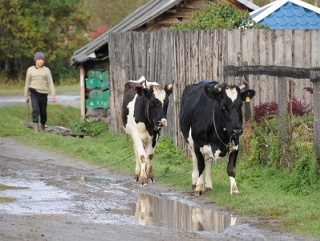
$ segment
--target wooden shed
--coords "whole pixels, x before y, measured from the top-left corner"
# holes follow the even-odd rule
[[[118,33],[131,31],[148,32],[153,32],[164,28],[168,28],[177,21],[182,21],[186,22],[190,21],[192,14],[196,11],[200,10],[210,0],[152,0],[133,12],[113,27],[74,52],[73,56],[71,58],[71,65],[79,69],[80,73],[81,112],[81,117],[83,118],[87,115],[92,116],[96,115],[103,116],[108,114],[108,108],[88,108],[86,101],[88,97],[88,90],[86,82],[90,74],[95,72],[89,70],[105,70],[110,73],[109,52],[108,41],[110,33]],[[226,0],[229,2],[236,8],[243,10],[252,11],[258,9],[258,6],[246,0]]]

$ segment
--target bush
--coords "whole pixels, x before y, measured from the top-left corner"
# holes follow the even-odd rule
[[[278,113],[278,104],[274,102],[267,102],[269,103],[264,103],[260,105],[256,106],[253,107],[254,113],[254,119],[256,122],[260,122],[262,118],[268,116],[277,115]]]
[[[268,102],[253,107],[254,113],[254,119],[256,122],[260,122],[264,117],[271,117],[278,114],[278,104],[275,102]],[[307,114],[307,106],[303,105],[302,101],[297,99],[298,98],[293,97],[292,99],[293,100],[288,102],[288,112],[291,113],[296,116],[302,116],[306,114]]]
[[[91,122],[86,119],[82,119],[82,120],[72,123],[71,128],[77,133],[85,133],[91,136],[98,136],[103,133],[108,132],[109,129],[107,124],[105,122],[99,121],[95,122]]]
[[[282,143],[278,122],[279,124],[279,118],[274,115],[268,115],[270,116],[260,118],[259,122],[251,121],[247,122],[245,126],[245,130],[242,136],[242,140],[246,155],[245,159],[248,165],[254,167],[258,165],[274,168],[281,170],[291,176],[290,181],[281,187],[286,191],[293,191],[294,193],[304,195],[309,194],[319,187],[319,183],[317,173],[316,153],[313,134],[313,115],[296,116],[298,115],[292,117],[292,138],[290,142],[286,143]],[[264,108],[258,109],[268,110],[269,105],[263,105]],[[298,107],[302,106],[298,102]],[[304,111],[296,113],[305,113]],[[275,109],[270,110],[275,111]],[[265,113],[261,111],[260,113]]]
[[[239,29],[237,28],[246,29],[266,29],[270,28],[255,22],[251,17],[247,11],[242,11],[233,7],[230,3],[228,3],[221,1],[207,2],[202,9],[194,13],[191,18],[191,21],[188,23],[181,21],[179,21],[172,25],[171,29],[176,30],[189,30],[212,29]]]
[[[302,101],[297,99],[298,98],[293,97],[292,101],[288,103],[288,112],[291,113],[291,102],[292,104],[292,114],[296,116],[302,116],[306,114],[307,112],[306,107],[307,106],[303,105]]]
[[[294,192],[292,193],[303,195],[307,195],[311,193],[317,188],[318,188],[318,178],[316,168],[316,160],[308,155],[304,155],[298,159],[295,168],[292,173],[292,177],[289,182],[287,186],[284,186],[284,189],[289,192]]]

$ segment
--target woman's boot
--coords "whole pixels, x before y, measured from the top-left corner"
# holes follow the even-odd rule
[[[33,129],[35,133],[38,133],[39,132],[39,128],[38,123],[33,123]]]
[[[41,124],[40,129],[40,131],[45,131],[45,124]]]

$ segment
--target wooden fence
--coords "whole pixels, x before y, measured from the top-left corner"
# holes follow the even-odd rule
[[[114,131],[122,131],[121,120],[121,106],[124,83],[128,80],[139,79],[142,75],[151,81],[156,81],[162,84],[174,83],[174,91],[170,99],[170,106],[168,112],[168,126],[163,129],[163,134],[173,137],[175,145],[185,147],[179,129],[178,116],[181,96],[185,85],[197,82],[204,79],[230,83],[242,83],[242,77],[225,77],[224,66],[240,66],[244,65],[255,66],[283,66],[301,68],[320,67],[320,31],[314,30],[214,30],[188,31],[174,31],[164,30],[159,32],[147,33],[136,32],[116,33],[109,34],[110,81],[111,87],[110,129]],[[256,95],[251,103],[251,107],[268,101],[278,101],[278,77],[266,75],[251,75],[249,79],[250,88],[256,89]],[[313,87],[309,79],[293,78],[285,78],[292,83],[286,92],[289,99],[289,88],[291,95],[312,106],[312,94],[302,89],[306,87]]]

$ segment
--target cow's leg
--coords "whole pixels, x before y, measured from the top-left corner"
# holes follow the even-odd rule
[[[146,186],[147,184],[146,166],[148,161],[148,158],[145,151],[144,147],[143,142],[139,136],[133,134],[132,137],[134,143],[134,147],[136,154],[136,176],[138,176],[140,185],[142,186]],[[139,169],[140,167],[140,171]]]
[[[195,154],[193,146],[190,146],[192,145],[188,143],[188,148],[191,154],[192,160],[192,190],[194,191],[196,188],[197,181],[199,177],[198,162],[197,158]]]
[[[148,180],[153,183],[155,182],[154,177],[153,169],[152,164],[152,162],[154,154],[155,149],[152,147],[152,143],[151,143],[146,147],[146,151],[148,158],[147,169],[146,171]]]
[[[193,147],[190,147],[189,145],[189,150],[191,154],[192,160],[192,190],[195,190],[197,181],[199,176],[198,165],[198,163],[196,155],[195,155]]]
[[[196,187],[194,191],[195,195],[198,196],[202,195],[205,189],[204,180],[203,176],[204,176],[205,162],[204,158],[201,152],[199,147],[195,147],[195,149],[194,149],[197,160],[198,166],[199,176],[196,183]]]
[[[236,151],[232,151],[229,155],[229,159],[227,168],[227,172],[229,176],[230,180],[231,187],[230,192],[232,194],[238,194],[239,192],[236,182],[235,178],[236,174],[236,162],[238,154],[238,150],[234,150]]]
[[[190,128],[189,134],[187,140],[188,148],[192,158],[192,190],[194,191],[196,188],[196,184],[199,177],[198,163],[197,158],[194,151],[193,140],[191,134],[191,130]]]
[[[211,146],[207,145],[204,145],[204,146],[200,148],[200,152],[201,152],[204,158],[205,162],[205,188],[210,189],[212,189],[211,170],[211,164],[214,157],[213,156],[212,149],[211,151]]]
[[[136,162],[135,171],[135,176],[134,178],[137,183],[139,181],[140,173],[140,164],[138,152],[137,152],[135,144],[133,144],[133,147],[135,155]]]

